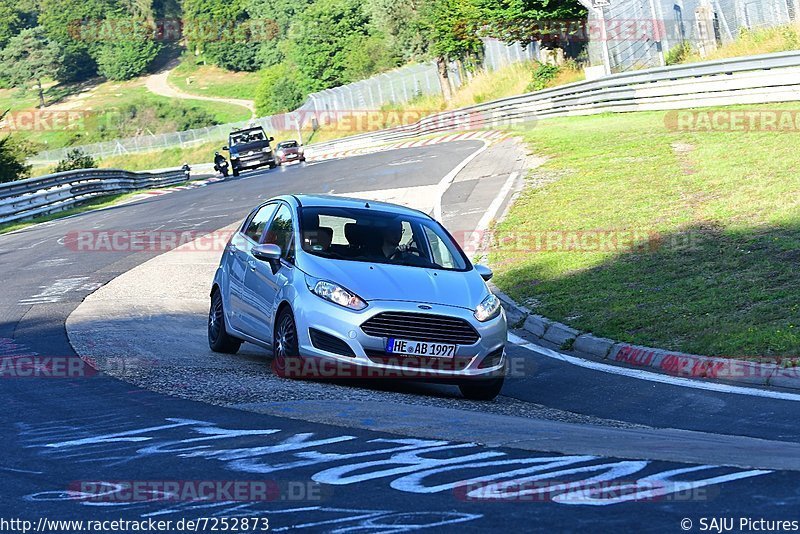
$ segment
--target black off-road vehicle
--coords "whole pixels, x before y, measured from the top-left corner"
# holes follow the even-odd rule
[[[229,151],[233,176],[238,176],[242,170],[251,169],[267,166],[271,169],[278,166],[270,144],[275,139],[266,135],[261,126],[230,132],[229,137],[229,143],[222,149]]]

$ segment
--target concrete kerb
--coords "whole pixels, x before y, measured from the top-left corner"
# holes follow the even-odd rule
[[[769,386],[800,390],[800,368],[785,368],[775,364],[688,354],[656,348],[634,345],[596,336],[532,313],[528,308],[519,305],[493,284],[489,283],[491,289],[500,299],[512,328],[520,328],[536,341],[545,341],[568,352],[625,366],[650,370],[681,377],[721,381],[752,386]]]

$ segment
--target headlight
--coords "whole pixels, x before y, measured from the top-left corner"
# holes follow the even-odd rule
[[[230,158],[233,160],[234,159],[239,159],[239,155],[237,154],[231,154]]]
[[[271,152],[271,148],[269,147],[265,147],[261,150],[263,150],[263,152],[267,153]]]
[[[309,288],[314,294],[328,301],[347,308],[358,311],[365,309],[367,307],[367,303],[354,293],[339,285],[329,281],[307,278],[306,281]]]
[[[493,294],[490,294],[478,305],[474,314],[475,317],[478,321],[483,322],[487,321],[496,317],[500,314],[501,304],[500,299]]]
[[[284,151],[282,150],[277,150],[276,153],[278,156],[282,156],[284,155]]]

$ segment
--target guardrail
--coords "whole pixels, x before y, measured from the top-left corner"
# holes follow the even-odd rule
[[[355,148],[369,144],[396,141],[425,134],[449,131],[504,126],[546,118],[575,115],[585,115],[614,112],[681,109],[725,105],[774,103],[800,100],[800,50],[781,53],[719,60],[621,73],[590,81],[584,81],[430,115],[412,124],[379,131],[360,134],[308,146],[305,152],[312,157],[329,151]]]
[[[159,171],[135,172],[113,169],[86,169],[64,172],[2,184],[0,184],[0,223],[8,223],[64,210],[86,200],[105,195],[123,193],[138,190],[172,185],[186,181],[189,177],[189,171],[179,168]]]

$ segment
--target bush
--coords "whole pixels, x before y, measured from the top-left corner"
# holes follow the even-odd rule
[[[251,43],[223,39],[215,42],[211,42],[204,44],[203,51],[203,55],[212,63],[227,70],[252,72],[258,70],[261,65],[261,59],[259,55],[259,47],[255,46]]]
[[[688,41],[684,41],[669,50],[665,57],[665,61],[666,65],[673,65],[682,63],[694,52],[691,45]]]
[[[87,155],[80,149],[76,148],[68,152],[65,159],[61,160],[55,168],[54,172],[62,172],[80,169],[94,168],[97,166],[95,161],[91,156]]]
[[[25,163],[26,158],[29,154],[25,143],[11,136],[0,139],[0,183],[9,182],[26,178],[30,176],[30,166]]]
[[[144,73],[160,51],[161,45],[149,39],[133,36],[105,42],[97,49],[96,58],[99,74],[110,80],[128,80]]]
[[[537,63],[536,69],[534,69],[532,81],[527,87],[527,92],[538,91],[547,88],[548,84],[556,78],[560,70],[558,66],[549,64]]]
[[[345,51],[344,74],[345,78],[352,82],[368,78],[377,73],[385,71],[398,66],[400,60],[389,47],[385,37],[376,35],[368,36],[357,35],[352,38]]]
[[[137,100],[117,110],[105,114],[99,118],[99,122],[93,130],[92,140],[104,140],[135,136],[151,133],[177,132],[220,124],[214,115],[204,109],[176,102]]]
[[[257,114],[263,116],[294,110],[302,104],[306,96],[293,69],[285,64],[281,64],[265,69],[255,94],[255,102]]]

